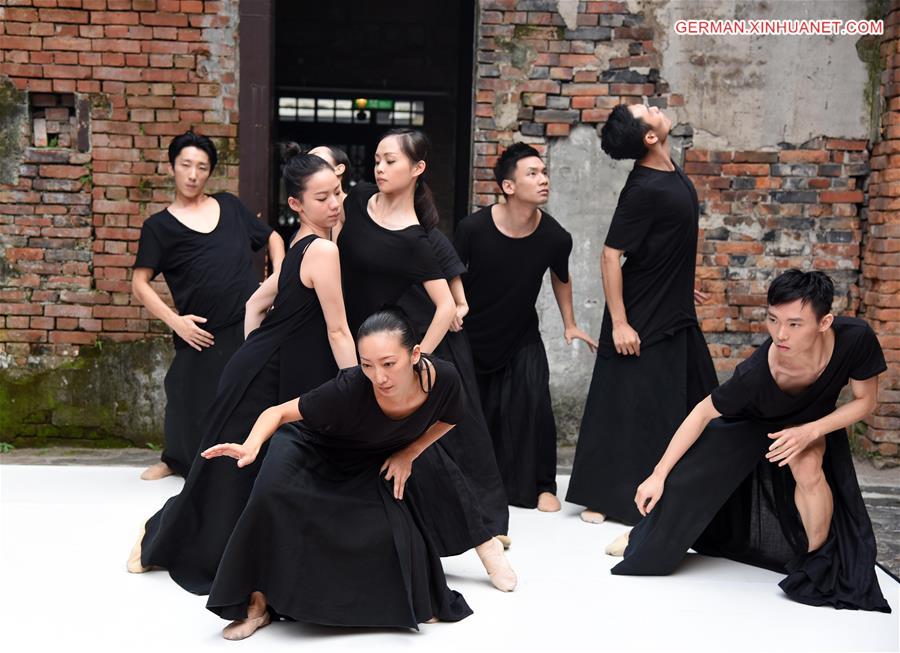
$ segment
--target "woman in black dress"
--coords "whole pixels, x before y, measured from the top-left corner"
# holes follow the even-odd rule
[[[433,354],[454,364],[460,376],[468,410],[459,424],[438,442],[459,467],[478,499],[484,512],[482,519],[488,530],[507,547],[512,543],[508,533],[509,513],[507,497],[494,452],[491,437],[481,406],[471,349],[467,335],[461,328],[469,309],[460,275],[467,271],[453,246],[438,228],[434,228],[427,233],[443,273],[449,284],[456,306],[456,315],[448,332]],[[416,329],[424,332],[433,317],[434,307],[421,285],[415,284],[400,298],[399,305],[408,315]],[[465,533],[459,533],[461,541],[443,543],[442,550],[459,552],[467,549],[468,537]]]
[[[344,222],[332,231],[340,250],[345,302],[350,328],[355,331],[366,317],[386,306],[393,305],[415,284],[420,284],[434,305],[434,313],[420,343],[423,352],[430,354],[438,347],[456,315],[455,303],[428,236],[428,232],[436,227],[439,217],[429,189],[422,177],[426,170],[429,146],[426,136],[418,130],[396,129],[386,133],[379,142],[375,155],[375,175],[378,186],[361,182],[351,190],[344,204]],[[429,448],[417,462],[420,472],[409,491],[422,493],[423,500],[441,507],[430,514],[429,529],[442,555],[457,555],[473,547],[484,564],[494,585],[505,592],[515,588],[516,578],[504,555],[502,543],[493,537],[503,525],[490,524],[488,515],[465,473],[442,447]]]
[[[339,369],[356,365],[355,346],[344,315],[337,247],[328,240],[329,229],[338,221],[340,185],[329,164],[315,156],[299,154],[289,160],[284,171],[292,209],[298,212],[302,225],[279,273],[274,306],[229,363],[222,377],[215,403],[208,414],[202,449],[249,431],[259,413],[274,402],[298,395],[334,377]],[[133,551],[128,564],[129,571],[140,572],[152,566],[166,568],[175,581],[192,593],[207,594],[225,545],[251,491],[259,464],[240,472],[221,461],[206,461],[197,457],[181,493],[170,499],[146,524],[146,533]]]
[[[219,379],[227,362],[243,342],[241,322],[244,316],[244,303],[259,285],[252,263],[252,252],[266,245],[275,270],[279,269],[284,256],[284,244],[280,236],[250,212],[236,196],[223,192],[208,197],[203,190],[218,160],[215,147],[210,138],[188,131],[173,139],[167,150],[175,185],[175,199],[169,207],[147,219],[143,224],[132,279],[133,296],[155,317],[166,323],[173,331],[175,356],[165,377],[165,446],[160,461],[143,472],[142,479],[155,480],[173,474],[186,476],[198,450],[203,432],[202,419],[214,400]],[[177,313],[162,300],[149,282],[160,273],[164,274],[173,298]]]
[[[421,519],[427,509],[405,491],[415,460],[456,423],[465,411],[459,378],[451,364],[423,357],[412,327],[399,311],[385,310],[368,318],[357,333],[361,366],[343,370],[336,379],[262,413],[243,444],[222,443],[201,453],[205,459],[228,456],[237,460],[237,469],[253,465],[266,442],[273,438],[250,497],[224,553],[207,602],[208,609],[235,622],[224,629],[225,639],[242,639],[269,623],[272,616],[326,625],[415,628],[432,620],[457,621],[472,613],[462,596],[447,588],[440,560]]]
[[[611,573],[627,575],[658,575],[672,573],[690,547],[706,555],[722,556],[787,574],[780,586],[790,599],[806,604],[890,612],[875,575],[876,542],[857,481],[845,429],[870,413],[876,402],[879,374],[888,369],[875,333],[864,321],[830,314],[834,285],[824,273],[788,270],[769,287],[767,326],[771,337],[737,368],[731,379],[698,404],[679,427],[651,476],[638,487],[634,504],[645,517],[631,532],[624,559]],[[837,408],[838,396],[849,381],[854,398]]]

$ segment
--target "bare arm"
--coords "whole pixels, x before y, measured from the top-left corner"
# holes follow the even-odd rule
[[[199,351],[214,344],[214,335],[197,326],[206,322],[208,318],[192,315],[179,315],[174,311],[163,301],[150,284],[154,271],[149,268],[134,268],[132,275],[132,294],[153,316],[162,321],[192,347]]]
[[[266,314],[271,307],[277,294],[278,281],[280,268],[276,268],[273,274],[268,277],[251,296],[248,300],[245,305],[244,335],[245,339],[256,329],[259,327]]]
[[[318,239],[309,246],[301,266],[301,279],[315,290],[324,314],[330,346],[338,368],[348,368],[357,365],[356,346],[347,322],[342,290],[339,254],[337,246],[333,242]]]
[[[299,397],[278,405],[269,407],[260,414],[243,444],[225,443],[215,445],[202,452],[201,456],[206,459],[226,456],[236,459],[238,467],[246,467],[254,462],[261,448],[277,430],[283,424],[302,419],[299,406]]]
[[[280,270],[285,256],[285,245],[283,239],[277,232],[273,231],[268,238],[267,245],[268,255],[273,267],[273,272],[277,274]]]
[[[420,345],[423,352],[432,353],[447,333],[456,313],[456,306],[447,281],[443,279],[424,281],[423,286],[436,308],[434,316]]]
[[[655,467],[653,473],[638,488],[635,498],[636,505],[642,515],[647,515],[653,508],[662,496],[666,478],[677,463],[698,439],[710,421],[721,415],[715,408],[709,395],[695,406],[676,431],[660,460]]]
[[[596,351],[597,343],[577,326],[574,313],[572,290],[572,277],[566,282],[562,282],[551,269],[551,284],[560,312],[564,326],[564,337],[568,345],[576,338],[586,343],[592,353]]]
[[[628,323],[623,297],[623,279],[620,260],[624,252],[604,245],[601,256],[601,266],[603,289],[613,328],[613,342],[618,355],[640,355],[640,339],[638,334]]]
[[[393,488],[394,498],[402,500],[406,482],[411,475],[413,462],[429,447],[454,427],[454,425],[438,421],[431,426],[428,430],[407,446],[391,455],[382,466],[381,473],[386,471],[385,480],[393,480]]]
[[[449,280],[449,287],[456,306],[456,313],[450,327],[451,331],[457,332],[462,329],[464,317],[468,314],[469,308],[463,284],[460,276],[458,275]]]
[[[869,415],[877,403],[878,376],[863,380],[850,379],[851,390],[854,398],[818,420],[769,434],[770,439],[775,440],[766,456],[772,462],[778,462],[780,466],[784,466],[816,440],[832,432],[846,428]]]

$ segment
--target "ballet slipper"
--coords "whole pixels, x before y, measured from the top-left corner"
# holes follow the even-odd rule
[[[150,466],[144,470],[140,477],[143,480],[158,480],[174,474],[174,471],[164,462],[161,461]]]
[[[585,510],[580,513],[580,517],[582,521],[589,523],[596,524],[601,524],[606,520],[606,516],[602,513],[595,511]]]
[[[143,573],[150,571],[150,567],[144,567],[141,563],[141,546],[143,538],[145,534],[145,527],[142,526],[139,537],[134,545],[128,558],[126,568],[129,573]]]
[[[504,592],[510,592],[514,590],[517,584],[517,576],[505,555],[502,543],[495,537],[474,548],[485,568],[493,585],[498,589]]]
[[[512,541],[510,536],[503,534],[502,535],[498,535],[494,536],[501,542],[505,550],[510,548]]]
[[[233,621],[231,624],[223,629],[223,635],[224,639],[234,641],[246,639],[256,632],[257,630],[270,624],[271,618],[267,610],[259,617]]]
[[[561,508],[560,502],[556,495],[550,492],[542,492],[538,498],[537,510],[544,512],[558,512]]]
[[[265,598],[261,592],[253,592],[251,595],[251,600],[248,610],[248,614],[247,618],[240,620],[236,620],[223,629],[223,637],[228,640],[234,641],[246,639],[256,632],[257,630],[270,624],[271,622],[271,617],[267,609]],[[257,616],[251,616],[252,613],[261,613]]]
[[[624,553],[629,541],[630,531],[627,531],[618,537],[605,548],[605,554],[616,557],[623,557]]]
[[[434,616],[424,622],[426,624],[434,624],[439,622],[440,621],[438,617]]]

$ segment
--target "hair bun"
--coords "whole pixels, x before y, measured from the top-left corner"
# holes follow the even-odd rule
[[[299,144],[295,142],[289,142],[283,145],[282,162],[286,163],[296,156],[303,153],[303,150]]]

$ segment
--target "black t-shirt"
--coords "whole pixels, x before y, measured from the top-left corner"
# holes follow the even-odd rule
[[[452,364],[440,359],[430,359],[434,366],[433,384],[426,400],[413,414],[401,419],[393,419],[386,416],[378,405],[372,385],[359,366],[341,370],[336,378],[302,395],[299,400],[303,429],[322,445],[335,448],[380,451],[396,450],[412,442],[438,421],[456,425],[463,417],[465,410],[464,398],[458,373]],[[423,371],[423,380],[427,381]]]
[[[500,232],[492,218],[492,206],[488,206],[463,219],[457,227],[454,243],[460,258],[468,268],[463,280],[470,311],[465,320],[465,327],[471,343],[475,365],[478,373],[488,373],[502,368],[519,348],[541,339],[535,305],[545,273],[549,267],[562,282],[568,282],[568,260],[572,247],[572,236],[550,215],[542,211],[538,226],[530,235],[520,238],[511,238]]]
[[[266,244],[272,229],[252,214],[236,196],[224,192],[213,195],[220,208],[219,222],[211,232],[204,233],[188,228],[166,209],[151,216],[143,224],[134,268],[151,268],[154,277],[160,273],[164,274],[178,312],[182,315],[192,314],[208,319],[200,327],[212,333],[243,319],[245,302],[256,289],[259,282],[252,266],[252,253]],[[173,334],[176,348],[189,346],[177,334]]]
[[[885,371],[887,367],[881,347],[873,330],[861,319],[846,317],[835,317],[832,328],[835,340],[833,353],[824,371],[811,385],[796,395],[787,394],[776,383],[769,368],[768,355],[773,340],[768,339],[747,359],[738,365],[731,379],[711,392],[714,408],[725,417],[747,419],[768,424],[789,426],[808,423],[819,419],[834,411],[840,392],[850,379],[865,380]]]
[[[386,306],[395,304],[412,284],[444,278],[425,230],[421,225],[414,225],[398,230],[390,230],[376,223],[367,212],[368,200],[378,191],[374,184],[364,182],[356,185],[344,201],[345,222],[337,240],[340,252],[342,283],[349,327],[354,335],[366,317]]]
[[[419,333],[421,339],[434,317],[435,306],[421,284],[415,284],[399,299],[398,304],[407,314]],[[436,228],[428,231],[428,236],[444,278],[449,281],[455,277],[463,274],[466,270],[453,246],[444,234]]]
[[[699,204],[694,186],[678,167],[672,172],[662,171],[635,164],[620,195],[605,243],[609,247],[624,251],[627,258],[622,268],[623,284],[623,297],[628,323],[638,332],[643,349],[662,340],[680,330],[698,324],[693,296],[699,216]],[[612,321],[607,307],[604,313],[599,340],[599,352],[606,357],[616,354],[612,338]]]

